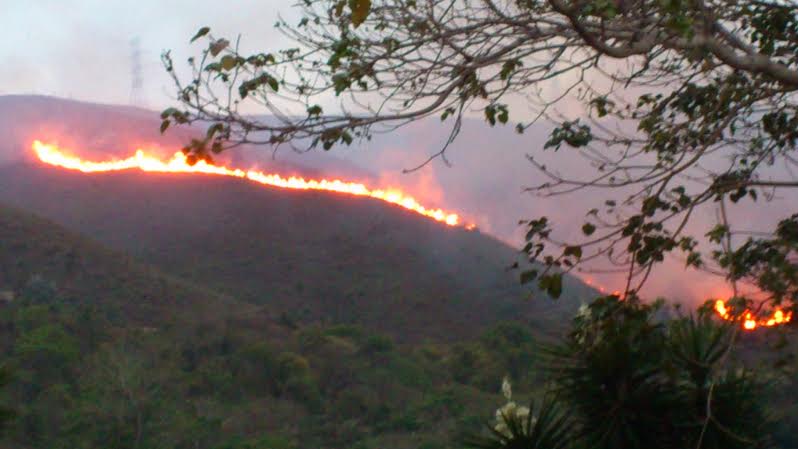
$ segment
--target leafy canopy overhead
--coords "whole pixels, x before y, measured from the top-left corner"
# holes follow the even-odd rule
[[[163,57],[178,87],[178,106],[163,111],[163,131],[173,123],[206,123],[208,134],[185,147],[193,158],[203,158],[241,144],[287,145],[302,150],[352,143],[426,117],[439,117],[451,130],[447,144],[435,156],[442,157],[461,129],[464,115],[478,111],[491,126],[510,125],[521,134],[538,118],[554,122],[553,130],[539,151],[576,151],[591,164],[591,177],[573,179],[562,175],[530,156],[530,162],[547,180],[532,189],[543,195],[562,195],[586,189],[603,189],[616,196],[588,211],[579,241],[559,242],[552,238],[550,222],[544,217],[524,221],[528,231],[524,252],[530,260],[543,262],[542,271],[525,271],[521,278],[559,296],[562,273],[602,258],[629,275],[623,296],[634,297],[653,268],[669,253],[680,253],[690,266],[724,274],[737,290],[737,282],[753,283],[763,294],[758,299],[774,304],[798,301],[798,211],[787,209],[773,232],[747,234],[727,217],[726,209],[736,203],[763,200],[798,186],[790,170],[798,169],[798,4],[793,0],[445,0],[306,0],[300,5],[302,18],[296,25],[280,21],[276,26],[297,43],[295,48],[249,54],[203,27],[193,39],[208,43],[198,58],[190,58],[191,79],[179,75],[168,52]],[[688,224],[701,206],[719,210],[718,226],[690,236]],[[582,113],[570,116],[557,111],[562,102],[581,104]],[[274,117],[266,120],[242,113],[254,104]],[[698,250],[706,237],[714,247],[708,252]],[[524,112],[511,108],[522,99]]]

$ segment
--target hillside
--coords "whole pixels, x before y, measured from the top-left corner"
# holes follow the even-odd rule
[[[113,307],[121,319],[129,324],[153,326],[176,321],[201,322],[218,318],[221,313],[246,305],[201,286],[193,285],[166,274],[151,265],[143,264],[124,254],[104,247],[73,232],[68,231],[53,223],[25,212],[0,205],[0,290],[5,292],[5,300],[13,301],[15,296],[28,291],[40,295],[57,294],[72,302]]]
[[[505,268],[516,259],[514,250],[478,232],[449,228],[375,201],[324,193],[268,189],[242,181],[205,176],[145,174],[134,172],[87,175],[48,167],[21,165],[0,169],[0,199],[48,218],[118,250],[125,251],[172,274],[254,304],[262,304],[291,320],[362,324],[400,339],[415,340],[429,337],[451,339],[473,336],[486,326],[508,318],[528,321],[541,330],[559,328],[591,290],[570,279],[566,285],[566,297],[555,303],[538,294],[533,302],[523,300],[528,294],[517,285],[516,275]]]
[[[307,326],[275,321],[263,309],[215,294],[197,283],[185,283],[32,214],[2,206],[0,212],[0,337],[1,365],[12,372],[11,384],[3,388],[0,406],[10,407],[17,416],[0,439],[0,446],[14,449],[121,447],[225,448],[230,449],[324,447],[444,448],[465,428],[477,427],[490,411],[484,404],[500,403],[496,393],[500,378],[510,372],[522,393],[539,382],[534,366],[535,341],[529,328],[503,323],[475,338],[453,344],[396,345],[389,337],[354,326]]]
[[[145,111],[61,101],[48,112],[53,99],[0,98],[0,126],[11,138],[0,145],[0,176],[0,207],[0,294],[13,293],[14,300],[0,307],[0,350],[15,376],[0,405],[11,405],[19,415],[0,444],[12,448],[88,447],[158,447],[228,449],[319,447],[342,448],[447,448],[464,429],[478,429],[501,400],[496,393],[503,375],[512,377],[518,397],[526,397],[543,383],[537,368],[539,341],[561,331],[590,289],[568,277],[564,296],[558,303],[523,290],[506,267],[516,259],[516,251],[486,234],[447,227],[377,201],[325,193],[268,189],[239,180],[195,175],[162,175],[133,172],[87,175],[44,166],[31,160],[25,139],[55,129],[59,141],[98,157],[129,149],[138,138],[174,149],[175,142],[138,130],[158,121]],[[278,170],[314,174],[305,167],[276,163]]]

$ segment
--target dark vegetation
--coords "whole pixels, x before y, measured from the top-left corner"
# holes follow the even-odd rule
[[[739,351],[732,352],[740,329],[733,324],[716,320],[711,309],[701,309],[697,315],[676,314],[664,321],[659,314],[665,304],[659,300],[649,305],[621,299],[614,295],[595,299],[589,306],[582,307],[572,323],[572,328],[561,342],[544,348],[542,367],[553,384],[537,406],[523,407],[513,401],[509,387],[503,388],[508,402],[497,411],[497,423],[488,435],[471,437],[467,441],[470,447],[484,449],[515,448],[651,448],[664,449],[687,448],[765,448],[780,444],[793,448],[794,438],[783,434],[775,442],[772,436],[778,422],[770,416],[777,408],[766,401],[791,383],[775,371],[756,364],[749,370],[737,357]]]
[[[250,448],[331,447],[446,447],[452,436],[484,419],[484,404],[495,401],[500,378],[510,372],[522,390],[532,391],[539,380],[530,368],[536,364],[534,328],[516,323],[499,323],[473,332],[473,337],[454,343],[435,339],[407,345],[358,324],[315,323],[297,324],[264,308],[250,306],[163,273],[27,213],[3,207],[0,211],[0,277],[3,286],[0,325],[5,365],[14,373],[12,385],[5,390],[4,405],[12,406],[17,416],[7,429],[5,444],[14,447],[71,448],[89,447]]]
[[[200,176],[147,175],[131,173],[85,175],[49,167],[15,166],[0,170],[0,200],[36,212],[118,250],[123,250],[174,275],[250,303],[267,305],[290,321],[360,324],[387,333],[401,341],[420,341],[426,338],[449,340],[475,336],[483,327],[505,319],[520,319],[543,329],[564,321],[579,303],[574,298],[588,296],[592,290],[570,280],[570,297],[552,305],[523,299],[530,294],[514,283],[515,276],[506,270],[515,257],[511,249],[481,233],[449,228],[379,202],[319,193],[268,189],[242,181]]]

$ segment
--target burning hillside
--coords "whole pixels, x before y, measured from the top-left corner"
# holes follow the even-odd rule
[[[753,330],[759,327],[772,327],[778,325],[785,324],[791,321],[792,317],[792,312],[785,312],[780,309],[776,309],[770,316],[764,317],[757,317],[751,310],[745,310],[742,314],[738,315],[733,314],[731,309],[724,300],[718,299],[715,303],[714,309],[719,316],[725,320],[733,321],[738,320],[742,323],[743,330]]]
[[[271,187],[300,190],[317,190],[373,198],[401,207],[450,226],[461,226],[472,230],[475,225],[463,224],[458,214],[440,209],[423,206],[413,198],[396,189],[373,189],[363,184],[338,180],[312,180],[296,177],[284,177],[278,174],[269,174],[255,170],[245,170],[210,164],[202,160],[190,165],[187,156],[180,152],[175,153],[170,159],[164,160],[156,156],[148,154],[143,150],[138,150],[130,158],[105,161],[86,161],[77,156],[71,151],[65,150],[54,144],[47,144],[37,140],[32,145],[33,150],[41,162],[54,166],[87,173],[107,172],[138,169],[147,172],[188,174],[196,173],[240,178]],[[748,309],[740,315],[734,315],[725,302],[717,299],[714,309],[720,318],[727,320],[739,320],[744,330],[753,330],[759,327],[770,327],[790,322],[793,314],[777,308],[771,316],[760,317]],[[587,285],[594,285],[588,278]],[[603,287],[597,287],[600,291],[604,292]]]
[[[41,162],[66,169],[77,170],[86,173],[104,172],[137,169],[147,172],[172,173],[197,173],[242,178],[264,185],[280,188],[303,190],[315,190],[340,193],[373,198],[401,207],[450,226],[463,226],[468,229],[473,229],[474,225],[462,223],[458,214],[435,208],[429,208],[422,205],[415,199],[396,189],[372,189],[363,184],[338,180],[308,180],[296,177],[285,178],[278,174],[269,174],[254,170],[245,170],[214,165],[201,160],[194,164],[190,164],[186,155],[180,152],[175,153],[171,159],[164,161],[139,149],[135,154],[127,159],[97,162],[85,161],[53,144],[46,144],[36,139],[31,146]]]

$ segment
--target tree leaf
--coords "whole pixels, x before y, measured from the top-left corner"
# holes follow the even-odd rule
[[[368,16],[371,8],[371,0],[349,0],[349,6],[351,10],[351,21],[354,27],[356,28],[364,22]]]
[[[226,55],[221,59],[220,64],[221,62],[221,68],[227,71],[231,70],[232,69],[237,66],[237,61],[235,57],[231,55]]]
[[[520,275],[520,282],[522,285],[530,282],[537,278],[538,272],[537,270],[529,270],[522,272]]]
[[[206,26],[205,26],[201,28],[200,28],[195,35],[191,38],[190,43],[192,43],[198,39],[208,34],[210,30],[210,28]]]
[[[555,299],[560,298],[562,291],[562,276],[561,272],[556,274],[541,276],[539,283],[539,288],[546,291],[548,295]]]
[[[345,6],[345,1],[341,0],[337,2],[334,8],[335,17],[339,17],[342,15],[344,6]]]
[[[567,246],[565,249],[563,254],[566,256],[573,256],[578,259],[582,258],[582,250],[581,246]]]
[[[277,79],[273,77],[269,76],[265,79],[267,83],[273,91],[277,92],[279,88],[279,83]]]
[[[224,38],[217,40],[210,44],[209,49],[212,56],[216,56],[222,51],[229,46],[230,42]]]

